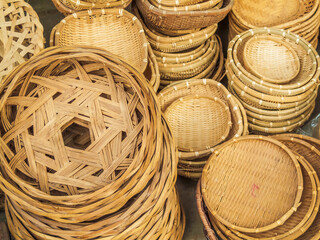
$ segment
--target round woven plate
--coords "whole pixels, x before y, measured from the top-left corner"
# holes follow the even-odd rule
[[[295,155],[284,145],[278,141],[271,138],[260,136],[247,136],[234,139],[222,145],[209,159],[203,171],[201,182],[203,196],[210,213],[219,221],[226,226],[238,231],[250,233],[256,233],[270,230],[283,224],[296,210],[299,206],[303,188],[303,182],[301,169]]]
[[[218,144],[227,138],[232,125],[229,107],[219,99],[217,98],[190,95],[179,99],[172,103],[166,110],[164,114],[167,118],[177,144],[179,150],[186,151],[198,151],[210,148]]]
[[[311,164],[314,169],[316,174],[320,177],[320,150],[316,148],[319,147],[319,141],[318,139],[307,136],[295,134],[284,134],[280,135],[272,136],[282,142],[287,146],[306,158],[307,161]],[[304,234],[298,238],[299,240],[312,239],[319,239],[320,233],[319,235],[320,227],[320,213],[318,213],[315,219],[312,224]]]
[[[266,36],[254,36],[245,43],[243,57],[245,67],[254,74],[259,77],[263,80],[277,84],[278,83],[284,83],[288,82],[298,75],[300,68],[300,63],[298,55],[292,47],[284,41],[280,41],[278,38],[274,38],[270,35]]]

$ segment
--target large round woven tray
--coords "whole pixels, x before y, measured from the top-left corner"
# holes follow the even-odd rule
[[[102,48],[125,59],[131,64],[142,72],[146,69],[148,61],[148,55],[147,40],[140,22],[135,16],[123,9],[105,9],[103,10],[97,10],[83,11],[73,15],[68,16],[62,20],[59,24],[55,26],[51,33],[50,42],[51,46],[90,46]]]
[[[320,143],[319,139],[313,138],[308,136],[296,134],[283,134],[274,136],[273,137],[282,142],[290,148],[306,158],[306,159],[312,166],[315,172],[314,173],[318,176],[320,176]],[[311,226],[309,225],[305,233],[298,238],[299,240],[310,239],[314,240],[319,238],[320,234],[319,235],[320,227],[320,215],[318,212],[314,221]],[[318,190],[319,193],[319,187]]]
[[[238,231],[250,233],[257,233],[273,229],[282,224],[294,213],[299,206],[303,188],[303,181],[300,166],[294,154],[285,146],[279,142],[273,139],[261,136],[247,136],[234,139],[222,145],[210,158],[205,166],[201,180],[201,189],[205,203],[208,208],[210,213],[220,222],[230,228]]]
[[[0,48],[0,81],[14,69],[18,65],[29,59],[34,55],[41,51],[44,47],[43,27],[40,22],[37,14],[29,4],[22,0],[0,0],[0,7],[1,23],[0,30],[1,35]]]

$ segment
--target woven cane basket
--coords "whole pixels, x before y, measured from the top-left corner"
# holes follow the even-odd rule
[[[320,23],[318,19],[320,15],[319,0],[285,1],[255,1],[237,0],[231,13],[229,16],[230,27],[229,35],[229,39],[233,39],[236,35],[253,28],[262,27],[272,27],[287,30],[299,35],[311,43],[316,48],[318,41],[316,37],[319,33],[319,27]]]
[[[3,153],[0,157],[2,165],[0,187],[6,194],[6,211],[10,230],[18,240],[21,235],[32,238],[53,238],[62,239],[66,236],[76,238],[80,236],[89,239],[126,239],[131,237],[135,239],[149,239],[155,234],[160,239],[181,239],[184,231],[184,216],[179,205],[174,186],[176,179],[177,152],[166,123],[162,120],[159,106],[155,94],[142,75],[130,65],[104,50],[81,47],[56,47],[47,49],[31,60],[21,65],[4,80],[7,90],[3,92],[0,104],[3,132],[0,139],[0,145]],[[76,231],[81,227],[82,231]]]
[[[233,139],[224,144],[215,151],[208,161],[204,169],[201,179],[201,191],[205,202],[210,214],[220,222],[231,229],[247,233],[259,233],[273,229],[282,224],[294,213],[299,206],[302,193],[303,182],[301,169],[295,156],[289,149],[279,142],[270,138],[259,136],[246,136]],[[254,163],[259,158],[259,165]],[[229,172],[228,169],[234,169]],[[278,180],[282,183],[280,186]]]
[[[147,0],[137,0],[136,4],[145,22],[149,23],[156,26],[161,29],[168,30],[186,30],[191,29],[202,28],[210,26],[218,23],[225,18],[233,6],[234,0],[224,0],[221,8],[219,9],[211,8],[211,9],[196,11],[188,11],[187,7],[185,11],[174,11],[162,10],[153,5]]]
[[[1,10],[0,11],[2,23],[0,27],[1,37],[0,47],[1,49],[0,54],[1,58],[0,67],[0,81],[18,65],[30,58],[44,48],[43,27],[40,22],[37,14],[30,5],[22,0],[1,0],[0,3]]]
[[[65,15],[69,15],[83,10],[101,9],[110,8],[126,8],[131,2],[131,0],[52,0],[58,11]]]
[[[317,53],[313,47],[303,39],[298,36],[284,30],[270,29],[253,29],[245,32],[235,38],[229,43],[228,52],[228,57],[226,65],[226,74],[228,78],[230,91],[240,100],[247,112],[249,125],[250,129],[258,133],[280,133],[292,131],[307,121],[313,111],[317,94],[319,74],[319,58]],[[281,57],[275,56],[284,50]],[[271,62],[274,60],[277,64]]]
[[[246,118],[244,111],[241,112],[242,106],[239,106],[239,102],[228,92],[222,84],[210,79],[197,80],[193,79],[194,80],[183,81],[179,81],[161,90],[158,95],[160,102],[162,111],[165,112],[170,111],[174,112],[171,108],[175,108],[174,104],[181,104],[181,99],[199,97],[216,98],[223,102],[229,109],[231,116],[231,127],[227,136],[224,140],[229,140],[236,136],[247,135],[247,123],[242,122],[247,119]],[[185,151],[180,149],[179,154],[179,159],[178,172],[180,175],[192,178],[199,178],[203,167],[208,157],[214,150],[216,146],[208,147],[207,149],[205,145],[205,149],[197,149]],[[174,129],[178,129],[182,126],[182,132],[184,124],[176,122],[178,128],[171,126]],[[190,128],[191,135],[199,129],[199,127]],[[203,137],[207,135],[207,131],[197,135]],[[175,133],[175,139],[180,137],[177,131]],[[199,119],[203,117],[199,113],[197,122],[200,123]],[[185,119],[188,123],[188,118]],[[185,114],[184,112],[181,116]],[[202,139],[207,139],[206,137]]]
[[[136,68],[143,72],[146,68],[148,61],[148,54],[147,41],[141,24],[135,16],[123,9],[105,9],[101,10],[83,11],[76,14],[68,16],[61,21],[52,31],[50,40],[51,46],[64,46],[85,45],[103,48],[125,59]]]

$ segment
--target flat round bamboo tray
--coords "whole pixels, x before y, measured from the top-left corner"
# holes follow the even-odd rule
[[[135,16],[123,9],[105,9],[103,10],[96,10],[84,11],[65,17],[60,23],[56,25],[52,31],[50,41],[51,46],[72,46],[77,45],[98,47],[106,50],[125,59],[131,64],[142,72],[146,69],[148,62],[148,55],[147,40],[140,22]]]
[[[306,231],[313,221],[318,211],[320,200],[317,190],[319,183],[319,179],[312,167],[305,158],[298,154],[298,160],[302,168],[304,188],[301,200],[301,204],[295,213],[282,225],[272,230],[260,233],[249,233],[245,234],[234,230],[231,230],[224,226],[219,222],[215,220],[212,216],[209,216],[211,221],[212,222],[216,223],[219,228],[229,237],[233,239],[240,239],[257,240],[255,239],[268,240],[285,239],[287,240],[296,239],[300,236]]]
[[[226,139],[232,125],[229,107],[216,97],[216,98],[190,95],[188,96],[182,97],[170,104],[170,106],[166,109],[164,113],[167,119],[175,137],[177,146],[180,151],[202,151],[218,144]]]
[[[231,229],[248,233],[259,233],[273,229],[284,223],[299,207],[303,189],[303,180],[300,166],[294,154],[285,146],[279,142],[270,138],[261,136],[247,136],[234,139],[222,145],[210,158],[205,166],[201,180],[201,191],[203,195],[203,199],[211,214],[220,222]],[[256,164],[258,159],[259,165]]]
[[[126,8],[131,2],[131,0],[52,0],[58,11],[65,15],[69,15],[83,10],[101,9],[110,8]]]
[[[314,170],[315,175],[320,176],[320,159],[319,140],[308,136],[295,134],[283,134],[274,136],[273,137],[282,142],[290,148],[306,158],[306,159],[312,166]],[[320,223],[320,215],[317,211],[316,217],[311,226],[308,226],[306,232],[297,239],[301,240],[306,239],[316,239],[319,237]],[[319,193],[319,188],[318,191]]]
[[[41,51],[44,47],[43,27],[39,20],[39,18],[37,14],[29,4],[22,0],[1,0],[0,3],[1,10],[0,11],[2,24],[0,28],[1,35],[0,50],[0,55],[1,59],[0,64],[0,81],[14,69],[18,65],[29,59],[34,55]]]
[[[259,36],[249,39],[245,44],[243,54],[243,58],[244,64],[248,69],[248,71],[262,79],[262,80],[278,84],[281,83],[286,83],[290,81],[297,76],[300,71],[300,61],[298,56],[294,49],[287,43],[269,35],[270,36]]]
[[[153,5],[147,0],[137,0],[136,4],[145,21],[162,29],[167,30],[186,30],[191,29],[202,28],[210,26],[218,23],[225,18],[233,6],[234,0],[224,0],[221,9],[211,9],[200,11],[174,11],[162,10]]]
[[[229,107],[231,114],[232,127],[226,140],[242,135],[244,130],[244,125],[242,115],[237,103],[232,96],[224,86],[220,83],[213,80],[207,79],[194,79],[186,81],[179,81],[161,90],[158,95],[162,111],[166,111],[167,108],[175,101],[183,97],[190,95],[206,96],[211,97],[216,97],[222,101]],[[207,156],[213,152],[215,148],[210,148],[203,151],[179,152],[179,159],[189,160],[198,159]]]

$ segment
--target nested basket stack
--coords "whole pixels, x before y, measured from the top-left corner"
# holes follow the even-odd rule
[[[224,61],[221,40],[215,33],[217,29],[217,24],[225,15],[221,13],[221,19],[209,20],[206,23],[201,21],[206,18],[206,13],[212,11],[217,13],[223,11],[226,15],[233,2],[217,1],[163,1],[151,0],[149,4],[153,4],[147,10],[144,5],[148,1],[136,1],[136,5],[133,5],[133,12],[141,21],[148,40],[156,56],[159,67],[161,79],[160,82],[162,88],[175,82],[181,80],[208,78],[212,78],[218,81],[222,78]],[[155,9],[154,5],[170,17],[173,13],[177,15],[171,22],[167,21],[167,17],[152,13]],[[196,21],[195,18],[193,23],[198,22],[198,25],[192,24],[193,14],[198,16]],[[193,13],[187,20],[183,17],[188,13]],[[153,18],[159,17],[162,19],[157,23]],[[204,13],[200,17],[197,15],[200,11]],[[211,5],[212,10],[205,10]],[[179,26],[174,25],[181,23]]]
[[[236,36],[229,44],[226,71],[229,83],[229,89],[239,100],[243,105],[246,111],[248,117],[249,129],[255,132],[264,133],[283,133],[292,131],[303,124],[310,116],[314,108],[318,89],[318,84],[320,71],[319,56],[311,44],[299,36],[283,30],[263,28],[265,29],[253,29]]]
[[[205,167],[197,188],[197,204],[199,213],[204,225],[204,231],[208,239],[216,240],[218,235],[221,239],[248,240],[263,239],[267,240],[288,239],[310,239],[314,240],[319,239],[320,221],[319,212],[320,198],[319,191],[320,157],[319,140],[304,137],[300,135],[290,134],[292,135],[283,134],[278,136],[266,137],[254,135],[234,139],[224,144],[212,154]]]
[[[197,179],[201,176],[202,170],[209,156],[219,144],[223,142],[239,136],[248,134],[246,114],[241,104],[230,93],[222,84],[211,79],[194,79],[186,81],[180,81],[167,87],[160,91],[158,95],[162,111],[167,119],[177,145],[179,152],[178,174],[185,177]]]
[[[1,16],[0,25],[0,31],[1,35],[0,42],[0,84],[3,78],[8,74],[18,65],[30,58],[44,48],[43,28],[40,22],[37,14],[30,5],[22,0],[0,0],[0,12]],[[2,209],[4,200],[2,192],[0,190],[0,209]]]
[[[4,80],[7,90],[2,92],[0,101],[1,123],[4,129],[0,139],[0,158],[2,166],[0,177],[0,187],[6,194],[6,216],[10,230],[15,239],[131,239],[182,239],[185,221],[175,188],[177,169],[177,154],[171,133],[161,113],[159,104],[154,92],[140,72],[116,56],[101,49],[82,47],[55,47],[50,48],[18,67]]]
[[[304,38],[316,48],[318,40],[320,21],[319,22],[320,15],[319,0],[273,0],[269,1],[259,0],[235,0],[235,2],[231,12],[229,15],[229,39],[233,38],[238,34],[250,29],[264,27],[269,27],[283,29],[287,30],[299,35]]]
[[[76,13],[80,11],[87,10],[101,9],[112,8],[121,8],[123,9],[130,5],[130,4],[132,0],[52,0],[58,11],[65,15],[68,15]]]
[[[54,27],[51,33],[50,44],[52,46],[69,46],[84,45],[102,48],[126,60],[138,70],[144,73],[156,92],[160,83],[159,68],[154,54],[147,40],[140,22],[135,16],[123,9],[104,9],[98,10],[82,11],[66,17],[58,24]]]

